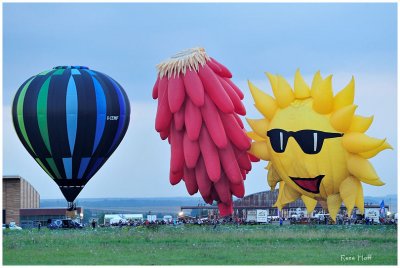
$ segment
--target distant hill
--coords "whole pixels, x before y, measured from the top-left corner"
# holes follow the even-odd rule
[[[77,205],[87,209],[107,211],[107,210],[112,211],[141,212],[150,211],[169,212],[178,211],[181,206],[191,206],[204,205],[204,201],[200,198],[196,197],[173,197],[169,198],[83,198],[76,201]],[[392,212],[397,212],[397,195],[388,195],[383,197],[375,197],[365,196],[364,201],[370,204],[380,204],[383,199],[386,205],[389,205]],[[40,202],[40,206],[44,208],[55,207],[67,207],[67,202],[62,199],[42,199]]]
[[[76,203],[78,207],[84,207],[85,215],[94,216],[99,215],[103,213],[107,214],[122,213],[143,213],[141,214],[156,213],[160,217],[163,215],[177,215],[181,206],[197,206],[199,203],[203,205],[204,203],[200,198],[188,197],[173,197],[171,198],[87,198],[77,199]],[[67,207],[67,202],[62,199],[42,199],[39,205],[43,208],[60,207]]]
[[[378,197],[365,196],[364,198],[364,202],[370,204],[380,204],[382,200],[384,200],[384,204],[387,205],[389,205],[391,212],[397,212],[397,195],[391,194],[393,195],[390,195]]]
[[[171,206],[194,205],[198,205],[200,199],[191,197],[174,197],[170,198],[87,198],[77,199],[76,204],[83,207],[88,208],[98,208],[121,207],[137,207],[148,206],[167,207]],[[41,207],[61,207],[66,206],[67,202],[62,199],[42,199],[40,203]]]

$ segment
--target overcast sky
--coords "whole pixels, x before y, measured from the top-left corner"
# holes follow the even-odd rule
[[[39,192],[42,198],[64,198],[57,186],[28,154],[18,139],[12,124],[10,108],[14,95],[21,84],[31,76],[58,65],[83,65],[111,76],[124,87],[131,102],[132,112],[130,126],[123,141],[108,161],[84,188],[79,197],[167,197],[188,195],[183,182],[175,186],[169,185],[169,143],[161,141],[154,127],[156,103],[151,97],[151,91],[156,75],[156,64],[183,49],[198,46],[204,47],[209,54],[227,66],[233,72],[233,80],[245,94],[245,105],[249,118],[261,118],[254,106],[246,82],[248,78],[262,89],[272,94],[263,72],[280,73],[292,83],[295,70],[299,67],[309,84],[316,70],[321,70],[323,77],[333,73],[334,92],[338,92],[354,75],[356,82],[355,104],[359,105],[357,113],[365,116],[374,115],[374,121],[367,134],[374,137],[382,138],[386,137],[395,150],[382,152],[371,161],[386,185],[381,187],[375,187],[363,184],[365,195],[376,196],[397,193],[397,27],[396,4],[212,4],[140,4],[136,3],[116,4],[19,4],[3,3],[3,175],[20,175],[29,181]],[[267,190],[265,163],[255,163],[245,182],[246,194]]]

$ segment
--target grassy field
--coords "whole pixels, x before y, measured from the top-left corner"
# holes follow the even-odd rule
[[[77,230],[41,230],[3,231],[3,265],[212,265],[231,265],[302,264],[315,265],[320,264],[343,265],[365,265],[382,264],[393,265],[397,264],[397,228],[393,226],[339,226],[335,225],[321,226],[299,226],[291,225],[277,226],[273,225],[259,226],[238,226],[220,225],[215,229],[211,226],[161,226],[157,228],[138,227],[134,228],[104,228]]]

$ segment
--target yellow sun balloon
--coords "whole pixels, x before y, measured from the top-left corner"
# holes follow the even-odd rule
[[[297,69],[294,80],[294,90],[282,76],[267,73],[275,99],[259,89],[249,81],[249,87],[257,108],[264,118],[255,120],[247,119],[248,123],[253,131],[247,134],[254,141],[249,152],[256,157],[269,162],[266,168],[268,172],[267,179],[269,185],[273,190],[279,182],[279,195],[275,204],[280,210],[286,204],[301,198],[304,202],[309,213],[313,211],[318,201],[329,210],[331,218],[335,220],[338,211],[343,201],[349,214],[356,205],[363,214],[364,208],[364,196],[361,182],[377,186],[384,185],[367,159],[376,155],[383,150],[393,148],[383,139],[375,139],[364,134],[373,121],[373,117],[366,117],[355,115],[356,105],[354,105],[354,77],[339,93],[334,96],[332,88],[332,76],[323,79],[318,71],[315,75],[310,89]]]

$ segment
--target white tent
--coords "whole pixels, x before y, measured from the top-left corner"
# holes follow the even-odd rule
[[[143,220],[143,214],[122,214],[123,217],[121,218],[128,220]]]
[[[104,217],[104,224],[110,224],[119,223],[120,221],[123,223],[125,223],[129,220],[143,220],[143,214],[106,214]]]

